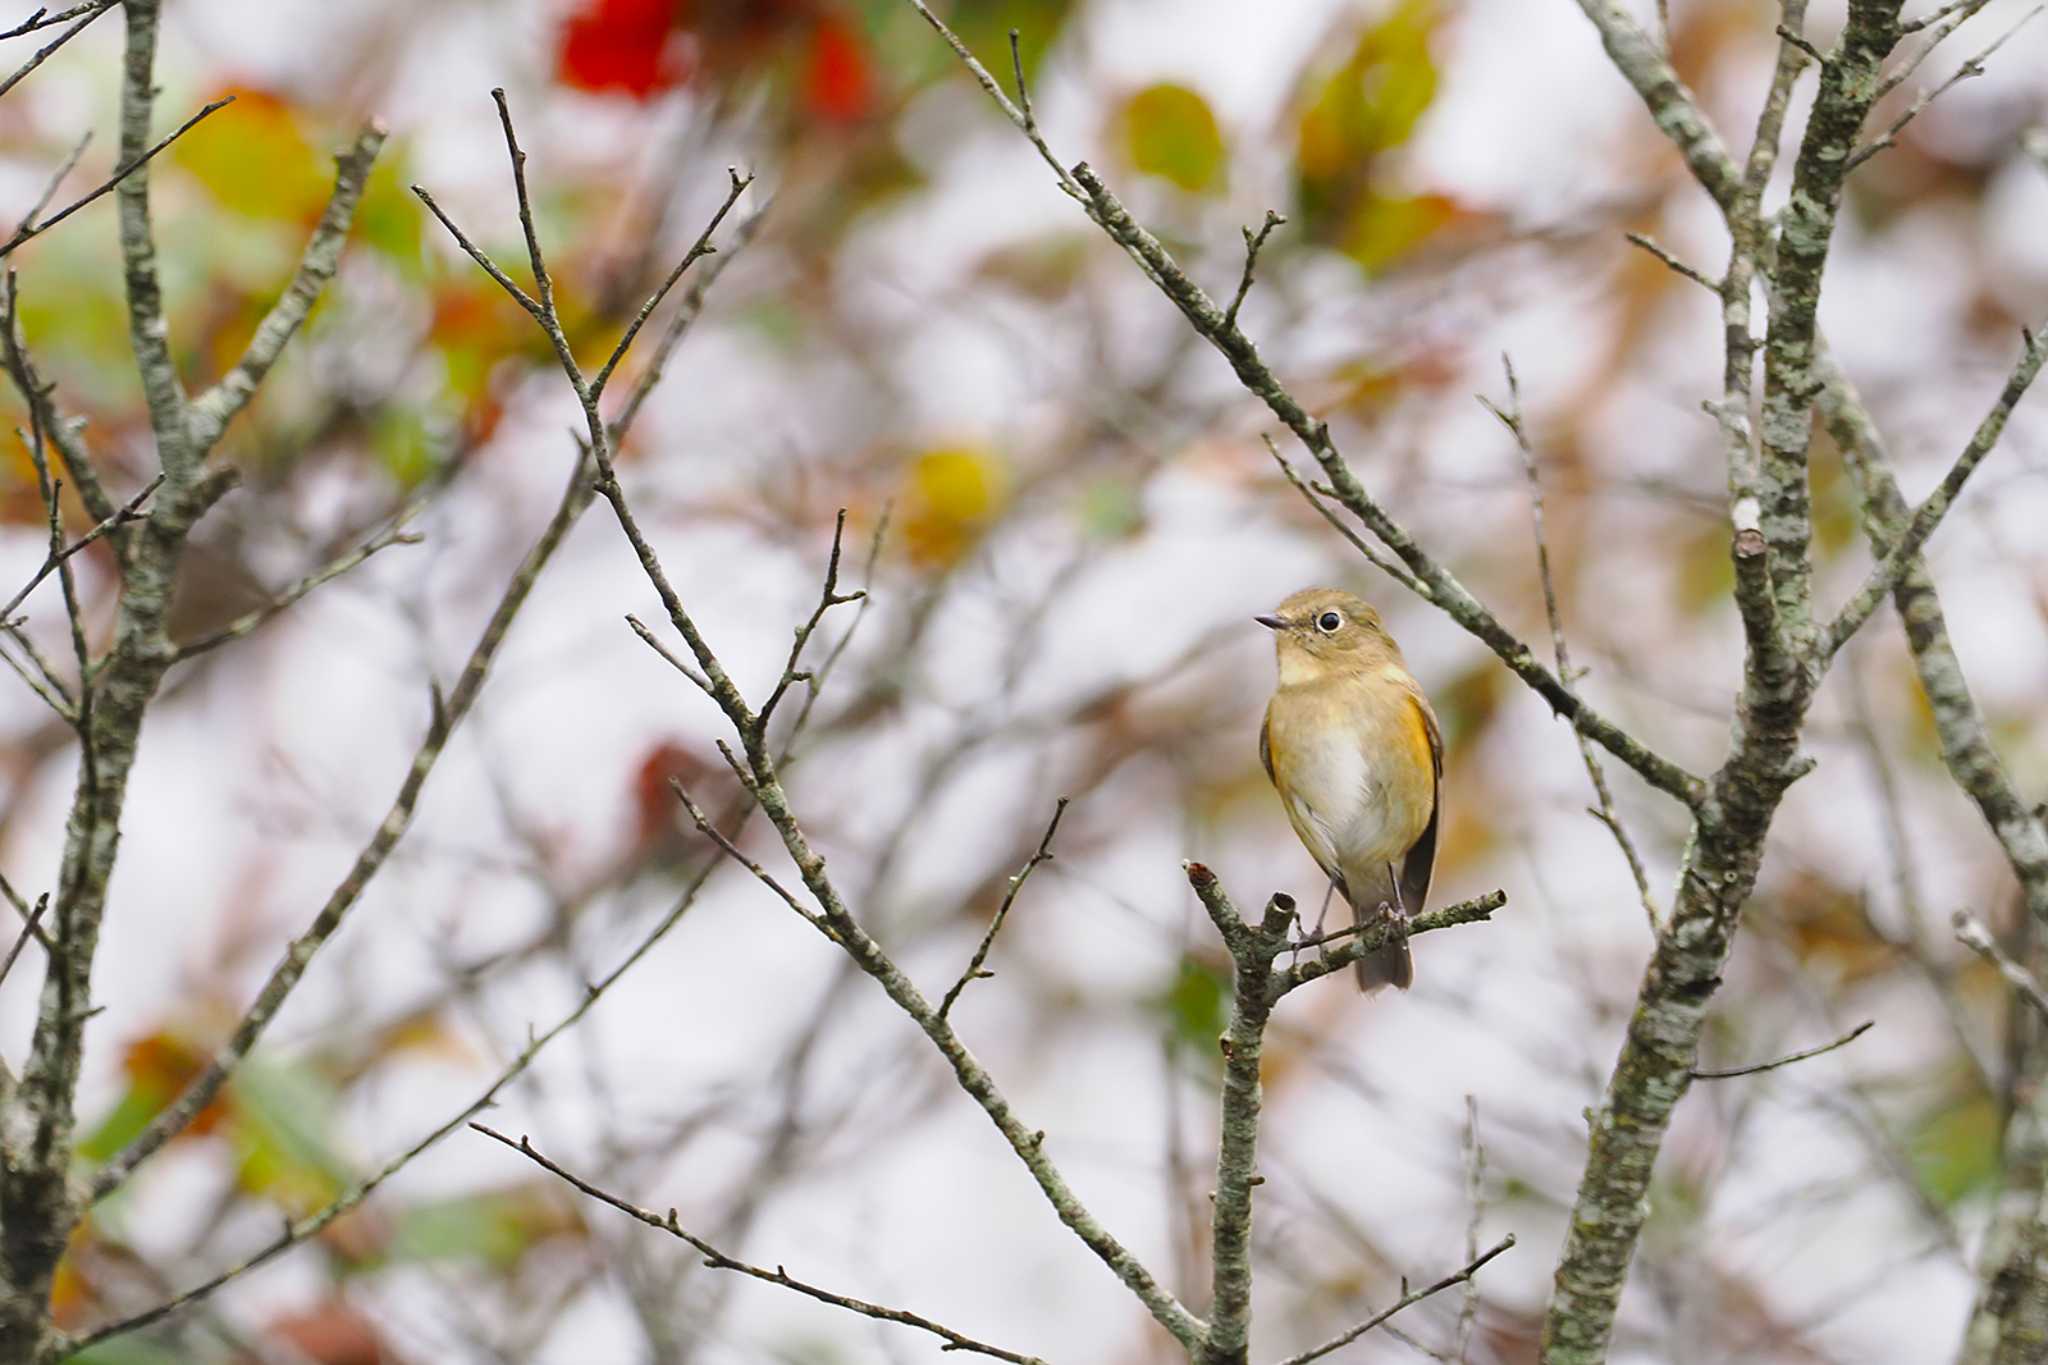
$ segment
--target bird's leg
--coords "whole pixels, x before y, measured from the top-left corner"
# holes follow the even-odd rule
[[[1334,879],[1326,886],[1326,891],[1316,920],[1314,929],[1306,934],[1297,934],[1296,945],[1291,951],[1290,966],[1298,965],[1299,944],[1303,938],[1319,939],[1322,935],[1329,905],[1336,890],[1337,885]],[[1297,913],[1296,925],[1298,929],[1304,928]],[[1326,947],[1322,947],[1318,952],[1327,952]]]
[[[1382,901],[1380,909],[1383,916],[1398,935],[1405,937],[1408,920],[1408,913],[1396,867],[1390,862],[1386,865],[1393,894],[1391,903]]]

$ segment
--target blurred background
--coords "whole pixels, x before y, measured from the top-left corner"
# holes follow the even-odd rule
[[[182,666],[147,723],[97,975],[80,1129],[87,1158],[110,1156],[195,1073],[386,812],[429,715],[574,464],[576,407],[540,335],[406,192],[417,181],[503,262],[521,247],[491,87],[508,90],[572,341],[597,359],[724,196],[728,164],[759,174],[727,230],[761,211],[621,453],[621,476],[689,609],[752,698],[765,694],[816,597],[837,509],[849,509],[846,576],[872,596],[827,618],[817,659],[859,622],[796,745],[788,786],[855,911],[931,995],[953,981],[1063,795],[1060,833],[954,1018],[1087,1203],[1191,1305],[1202,1302],[1227,963],[1179,868],[1207,861],[1242,903],[1322,893],[1255,757],[1273,644],[1249,618],[1311,582],[1349,586],[1379,604],[1441,715],[1448,747],[1437,901],[1506,889],[1497,921],[1419,940],[1414,991],[1365,999],[1335,979],[1290,998],[1269,1039],[1255,1355],[1300,1350],[1465,1262],[1468,1227],[1521,1244],[1483,1271],[1472,1362],[1529,1361],[1595,1105],[1651,945],[1643,898],[1602,825],[1572,736],[1475,641],[1367,565],[1287,483],[1260,440],[1271,419],[1075,204],[901,0],[188,0],[166,6],[157,125],[235,93],[152,174],[172,332],[189,382],[225,368],[284,281],[332,182],[331,153],[372,113],[392,127],[340,275],[220,454],[245,473],[188,556],[173,634],[194,639],[263,601],[423,492],[422,544],[392,548],[238,643]],[[450,1117],[679,904],[676,927],[507,1093],[489,1123],[737,1254],[1055,1361],[1152,1362],[1172,1345],[1065,1227],[917,1033],[835,949],[688,828],[667,779],[720,809],[738,794],[712,747],[724,721],[622,622],[665,617],[602,506],[546,571],[395,856],[222,1098],[80,1231],[58,1286],[67,1327],[116,1320],[232,1264]],[[1504,401],[1503,351],[1520,372],[1566,630],[1597,705],[1695,771],[1720,761],[1739,672],[1717,434],[1697,405],[1721,385],[1717,301],[1624,240],[1643,231],[1711,274],[1726,258],[1717,217],[1564,0],[976,0],[951,7],[966,42],[1005,76],[1013,25],[1051,146],[1094,165],[1214,294],[1235,287],[1246,225],[1282,211],[1243,317],[1279,375],[1327,420],[1366,486],[1527,640],[1547,640],[1520,456],[1474,394]],[[1889,611],[1830,677],[1727,978],[1702,1064],[1739,1066],[1877,1024],[1851,1047],[1776,1073],[1696,1085],[1665,1148],[1614,1356],[1630,1361],[1928,1361],[1955,1349],[1997,1168],[2005,991],[1948,933],[1958,906],[2010,926],[2009,873],[1950,779]],[[165,1326],[95,1348],[95,1362],[887,1362],[932,1359],[931,1340],[707,1269],[682,1245],[574,1194],[505,1148],[459,1130],[328,1232]],[[2048,23],[2033,24],[1854,177],[1821,315],[1918,498],[1956,455],[2048,301]],[[2048,624],[2048,404],[2029,402],[1930,551],[1962,660],[2022,791],[2043,791]],[[152,469],[107,200],[17,253],[26,337],[125,497]],[[98,133],[60,203],[111,169],[121,34],[107,16],[0,102],[0,219],[17,219],[84,130]],[[30,898],[53,877],[76,760],[63,726],[14,680],[0,690],[0,867]],[[1777,47],[1767,0],[1671,0],[1674,64],[1743,148]],[[1868,563],[1846,477],[1822,437],[1814,468],[1822,592],[1838,601]],[[46,541],[26,451],[9,441],[0,476],[0,581],[26,581]],[[1618,807],[1668,904],[1683,812],[1610,763]],[[1451,1358],[1458,1296],[1444,1294],[1338,1358]],[[2028,9],[1995,0],[1880,111],[1880,126]],[[42,961],[33,947],[0,991],[0,1049],[25,1049]],[[89,621],[111,620],[111,561],[80,557]],[[61,649],[61,605],[32,597],[29,634]],[[1464,1141],[1468,1094],[1486,1156],[1475,1211]],[[1843,5],[1815,0],[1807,32],[1826,45]]]

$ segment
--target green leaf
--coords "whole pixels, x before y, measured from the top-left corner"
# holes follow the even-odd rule
[[[308,1066],[258,1057],[245,1060],[232,1083],[233,1120],[229,1126],[238,1159],[238,1180],[244,1189],[273,1199],[287,1208],[307,1213],[335,1199],[349,1182],[350,1170],[329,1142],[334,1094],[331,1085]]]
[[[511,1268],[531,1247],[555,1234],[579,1230],[581,1225],[559,1211],[560,1205],[529,1184],[424,1203],[405,1211],[388,1251],[392,1261],[480,1260],[499,1272]]]
[[[412,490],[433,473],[440,463],[440,443],[435,439],[422,410],[404,406],[392,406],[384,409],[377,416],[371,437],[371,446],[379,463],[403,489]]]
[[[1139,91],[1128,100],[1120,115],[1123,146],[1133,165],[1142,172],[1160,177],[1189,192],[1203,192],[1221,187],[1228,156],[1217,121],[1202,94],[1184,85],[1161,82]]]
[[[316,150],[294,110],[286,101],[265,90],[234,88],[235,104],[190,136],[178,140],[168,157],[200,182],[222,207],[251,218],[302,224],[317,220],[332,187],[333,161]]]
[[[417,279],[425,273],[422,252],[425,209],[406,187],[409,175],[403,150],[388,144],[367,180],[354,222],[362,241],[388,259],[407,279]]]
[[[1934,1111],[1924,1118],[1910,1141],[1910,1158],[1923,1186],[1940,1202],[1949,1206],[1974,1193],[1991,1188],[1999,1172],[1999,1118],[1997,1102],[1988,1094],[1978,1093]]]
[[[1166,1017],[1176,1040],[1193,1048],[1197,1055],[1213,1059],[1217,1056],[1217,1040],[1227,1028],[1231,987],[1226,967],[1191,954],[1182,958],[1172,983],[1154,1002]]]
[[[1343,249],[1370,270],[1401,253],[1438,224],[1430,220],[1448,201],[1427,199],[1410,200],[1377,185],[1376,166],[1383,155],[1407,142],[1437,94],[1439,75],[1430,46],[1440,17],[1435,0],[1402,0],[1385,17],[1363,29],[1346,60],[1308,88],[1296,130],[1296,214],[1306,239]]]
[[[973,54],[1008,86],[1012,67],[1008,35],[1013,28],[1019,32],[1018,49],[1028,79],[1034,77],[1046,52],[1055,41],[1074,7],[1073,0],[970,0],[954,6],[948,23]],[[957,71],[959,66],[940,44],[939,49],[949,67]]]
[[[1135,533],[1144,526],[1144,509],[1140,490],[1128,481],[1105,477],[1092,483],[1082,491],[1079,506],[1079,518],[1085,532],[1093,538],[1108,540],[1123,539]]]

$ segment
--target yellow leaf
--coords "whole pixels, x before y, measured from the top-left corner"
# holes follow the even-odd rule
[[[924,567],[943,567],[955,562],[971,549],[1001,512],[1007,494],[1007,472],[999,458],[989,451],[963,447],[934,449],[917,456],[912,462],[903,501],[903,537],[912,561]]]
[[[1128,158],[1139,171],[1165,179],[1187,192],[1203,192],[1221,186],[1227,155],[1220,128],[1206,100],[1197,91],[1176,83],[1159,83],[1136,92],[1125,105],[1119,117],[1122,141]]]

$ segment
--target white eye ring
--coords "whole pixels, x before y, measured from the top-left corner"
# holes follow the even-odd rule
[[[1343,626],[1343,619],[1340,614],[1335,611],[1326,611],[1316,618],[1316,627],[1325,634],[1334,634]]]

